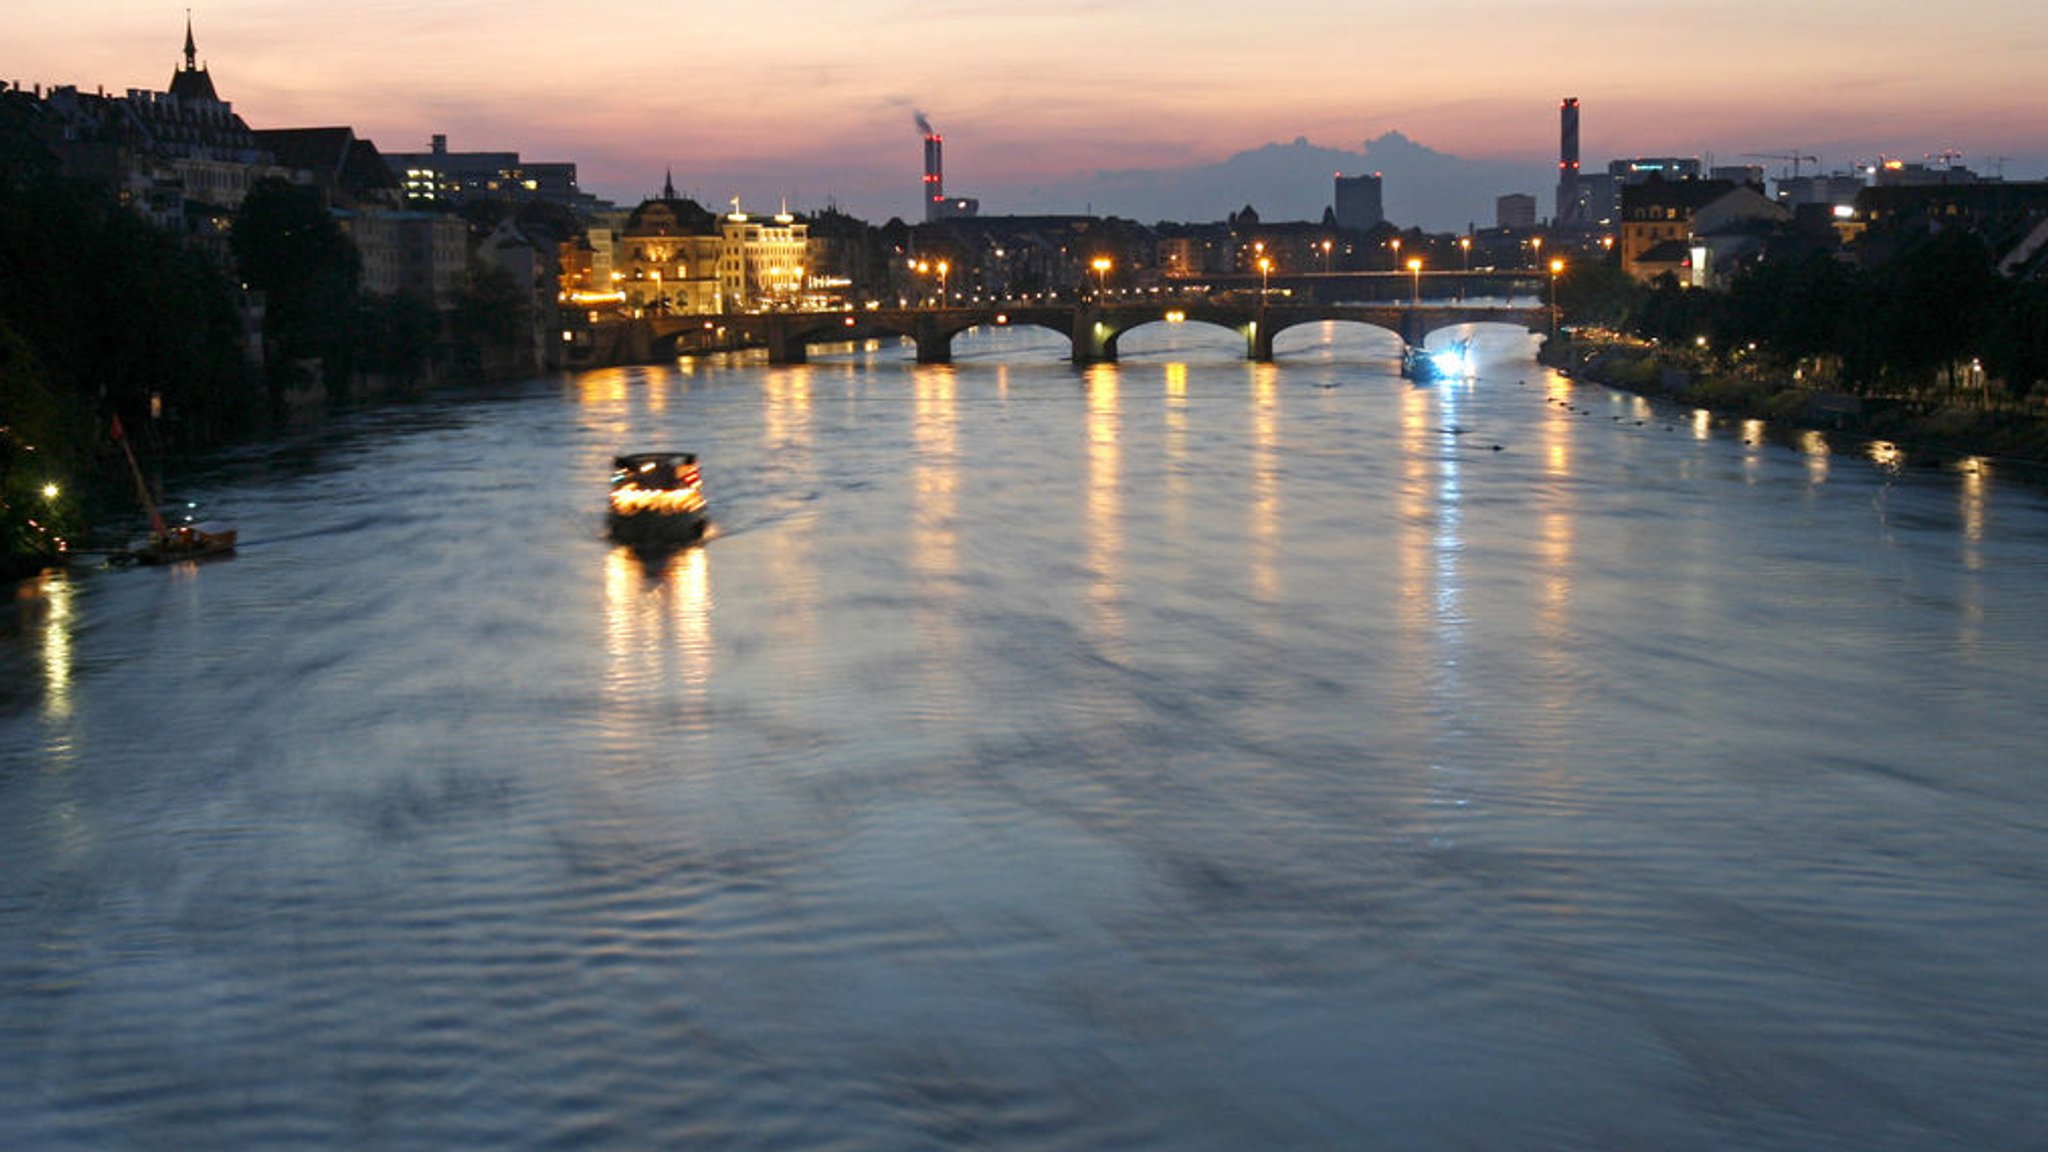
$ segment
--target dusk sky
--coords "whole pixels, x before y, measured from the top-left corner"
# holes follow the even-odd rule
[[[2048,173],[2048,20],[2036,0],[1793,0],[1776,6],[1678,0],[1382,0],[1187,0],[827,3],[817,0],[734,8],[623,0],[586,8],[527,0],[366,0],[327,7],[280,0],[229,0],[192,9],[198,49],[222,96],[257,129],[347,124],[386,151],[423,150],[437,131],[457,150],[514,150],[528,159],[577,161],[585,189],[625,201],[656,191],[671,165],[679,189],[716,205],[737,194],[753,207],[838,205],[870,219],[916,215],[920,152],[912,117],[922,109],[945,137],[948,191],[981,197],[985,212],[1082,209],[1022,203],[1023,190],[1107,169],[1190,167],[1295,137],[1347,150],[1392,128],[1435,150],[1478,159],[1554,159],[1558,97],[1581,98],[1585,166],[1626,155],[1709,155],[1722,164],[1795,149],[1837,169],[1884,154],[1917,160],[1952,149],[1977,171],[2035,180]],[[186,8],[131,0],[19,4],[9,16],[0,78],[24,83],[163,89],[180,59]]]

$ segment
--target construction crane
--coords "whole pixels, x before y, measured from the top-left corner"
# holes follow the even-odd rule
[[[1795,180],[1799,177],[1801,163],[1811,163],[1817,167],[1820,162],[1817,156],[1799,154],[1795,152],[1789,153],[1771,153],[1767,154],[1751,153],[1743,154],[1745,158],[1775,160],[1790,164],[1789,176]]]

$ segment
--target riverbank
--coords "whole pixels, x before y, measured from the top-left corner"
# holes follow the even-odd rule
[[[1793,380],[1706,371],[1689,358],[1651,346],[1582,339],[1548,341],[1539,352],[1538,360],[1571,376],[1634,393],[1671,400],[1721,414],[1887,442],[1930,463],[1957,457],[1976,457],[2048,470],[2048,410],[1997,409],[1951,400],[1864,397],[1849,393],[1809,388]]]

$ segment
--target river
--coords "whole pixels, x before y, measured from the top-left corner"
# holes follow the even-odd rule
[[[1244,363],[1230,336],[1160,326],[1126,336],[1121,364],[1076,369],[1062,341],[1009,331],[963,335],[952,367],[917,367],[898,346],[842,349],[798,368],[713,360],[540,379],[343,415],[172,479],[243,535],[235,557],[169,569],[73,570],[19,588],[0,634],[0,1147],[26,1149],[1503,1149],[2040,1150],[2048,1115],[2048,498],[1994,462],[1928,466],[1884,449],[1708,417],[1550,375],[1524,335],[1485,329],[1478,379],[1419,388],[1395,377],[1392,338],[1343,328],[1289,334],[1276,365]],[[717,527],[704,546],[649,562],[605,542],[600,507],[611,453],[668,446],[700,452]]]

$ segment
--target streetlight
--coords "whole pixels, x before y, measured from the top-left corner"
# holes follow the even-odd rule
[[[1333,245],[1332,240],[1326,238],[1321,243],[1321,247],[1324,258],[1325,272],[1327,276],[1331,271],[1331,257]]]
[[[1097,256],[1091,262],[1091,266],[1098,276],[1098,300],[1106,296],[1106,276],[1112,265],[1111,259],[1105,256]]]
[[[1530,243],[1533,251],[1532,262],[1536,267],[1541,267],[1541,251],[1543,243],[1543,237],[1539,235],[1531,238]]]
[[[1261,274],[1261,292],[1262,304],[1268,292],[1269,275],[1272,264],[1270,258],[1262,256],[1258,260],[1258,267]]]
[[[939,279],[939,301],[941,307],[945,307],[947,303],[947,279],[950,268],[949,262],[941,260],[936,263],[936,269]]]
[[[1552,337],[1556,335],[1558,324],[1557,299],[1557,279],[1565,266],[1565,262],[1558,258],[1553,258],[1549,263],[1550,315],[1550,328]]]
[[[1411,301],[1411,306],[1419,306],[1419,275],[1424,263],[1420,257],[1410,257],[1405,267],[1410,271],[1413,283],[1413,291]]]
[[[1402,246],[1402,241],[1398,236],[1390,239],[1389,243],[1392,251],[1392,256],[1393,266],[1397,268],[1400,266],[1400,250]]]
[[[1463,259],[1463,271],[1469,274],[1470,270],[1470,253],[1473,239],[1469,236],[1459,237],[1459,245]]]

